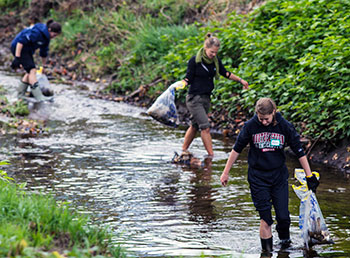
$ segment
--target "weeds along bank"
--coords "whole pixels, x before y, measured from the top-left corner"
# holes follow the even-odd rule
[[[239,124],[252,114],[254,103],[259,97],[266,96],[273,98],[286,118],[294,123],[303,134],[310,139],[307,151],[321,162],[334,163],[345,170],[350,167],[349,144],[346,139],[350,136],[349,68],[350,56],[349,43],[350,27],[349,23],[350,3],[345,0],[329,0],[265,1],[237,1],[235,6],[223,5],[221,1],[153,1],[99,1],[95,2],[80,0],[75,4],[69,1],[52,2],[42,19],[53,18],[63,24],[63,35],[52,42],[53,63],[58,69],[59,74],[68,76],[73,79],[86,78],[90,79],[107,78],[109,83],[106,92],[124,96],[129,94],[143,85],[148,85],[146,96],[154,99],[172,83],[182,78],[186,71],[186,62],[202,44],[206,31],[214,32],[221,40],[222,46],[219,53],[225,66],[250,83],[251,89],[242,93],[240,85],[222,79],[216,82],[216,89],[213,96],[213,125],[231,135],[239,133]],[[178,94],[178,100],[184,100],[185,90]],[[252,11],[252,3],[263,4]],[[22,9],[27,1],[13,1],[22,4]],[[342,147],[342,154],[333,152]],[[339,165],[340,155],[342,160]]]
[[[88,218],[71,210],[67,204],[61,203],[57,203],[51,196],[27,192],[23,190],[21,185],[16,185],[7,175],[2,169],[8,163],[0,160],[0,204],[1,208],[0,219],[0,257],[7,257],[100,257],[126,257],[125,252],[119,247],[114,247],[111,240],[112,236],[106,228],[91,225]]]

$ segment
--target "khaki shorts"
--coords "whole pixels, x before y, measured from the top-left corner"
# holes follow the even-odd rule
[[[209,121],[208,118],[208,114],[210,107],[210,96],[206,95],[196,95],[188,94],[186,97],[186,105],[191,115],[190,119],[191,121],[191,125],[195,127],[198,130],[202,130],[210,127]]]

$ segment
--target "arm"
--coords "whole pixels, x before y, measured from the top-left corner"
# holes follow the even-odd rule
[[[39,54],[41,58],[42,56],[44,62],[44,58],[46,58],[48,55],[49,49],[48,45],[46,45],[41,47],[40,48],[40,52]]]
[[[184,79],[184,81],[186,82],[186,86],[187,85],[192,83],[195,76],[196,65],[195,61],[195,57],[193,57],[188,61],[186,75]]]
[[[314,174],[312,174],[306,155],[303,156],[298,159],[306,175],[306,181],[308,189],[314,191],[312,192],[316,193],[316,190],[319,185],[319,182],[317,178]]]
[[[310,166],[306,156],[305,154],[304,156],[300,157],[299,160],[300,163],[305,172],[306,176],[306,177],[310,177],[312,174]]]
[[[223,172],[220,178],[220,180],[223,186],[226,186],[228,181],[229,176],[229,172],[232,166],[235,162],[237,159],[239,155],[239,153],[234,150],[232,150],[229,157],[227,161]]]
[[[248,89],[249,87],[249,86],[248,82],[247,82],[234,74],[226,70],[226,69],[222,63],[220,58],[219,60],[218,58],[219,62],[219,73],[223,76],[231,80],[238,82],[242,84],[244,89]]]
[[[230,169],[237,159],[239,155],[245,147],[249,142],[252,136],[249,129],[252,120],[249,120],[249,121],[245,123],[242,129],[239,134],[228,159],[225,167],[220,179],[223,186],[226,186],[228,181],[229,173]]]
[[[16,45],[15,53],[15,57],[11,64],[11,68],[16,70],[17,69],[21,67],[22,66],[21,63],[21,53],[23,48],[23,44],[19,42]]]
[[[17,58],[21,57],[21,53],[23,48],[23,44],[19,42],[16,44],[16,46],[15,57],[19,57]]]
[[[243,89],[248,89],[249,87],[249,86],[248,82],[239,77],[232,73],[230,73],[228,79],[241,83],[243,85]]]

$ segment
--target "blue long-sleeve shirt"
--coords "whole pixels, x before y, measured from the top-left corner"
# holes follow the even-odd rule
[[[300,137],[292,124],[283,118],[281,114],[277,112],[276,115],[276,126],[272,123],[267,126],[263,126],[256,115],[246,122],[235,143],[233,149],[240,154],[249,142],[250,146],[248,157],[248,163],[250,167],[259,170],[272,170],[281,167],[285,162],[284,147],[289,146],[296,155],[299,158],[305,155],[300,142]]]
[[[23,46],[22,51],[26,51],[32,54],[33,55],[35,51],[39,48],[40,48],[40,53],[38,54],[42,57],[47,57],[49,49],[50,37],[50,35],[48,29],[46,25],[41,23],[38,23],[33,26],[24,29],[19,33],[17,34],[15,38],[12,42],[11,44],[11,48],[12,52],[14,52],[16,48],[17,43],[19,43],[23,44]]]

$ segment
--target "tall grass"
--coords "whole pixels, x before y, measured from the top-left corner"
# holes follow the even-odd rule
[[[125,92],[139,87],[141,83],[149,82],[158,76],[163,67],[155,66],[162,56],[183,39],[198,33],[196,26],[178,25],[185,14],[187,4],[183,5],[176,5],[174,1],[147,1],[145,5],[137,10],[123,5],[117,10],[111,10],[107,12],[102,8],[97,8],[92,12],[84,12],[80,10],[73,11],[69,17],[65,19],[60,12],[53,12],[52,17],[56,20],[63,20],[63,33],[52,42],[51,49],[56,52],[61,52],[68,56],[88,72],[93,79],[108,74],[117,74],[118,80],[110,87],[115,91]],[[177,8],[165,8],[167,2]]]
[[[9,256],[36,257],[45,254],[51,254],[59,249],[62,255],[78,257],[92,257],[96,255],[101,255],[98,257],[125,257],[120,247],[113,247],[111,240],[112,237],[106,229],[90,225],[88,218],[73,211],[66,205],[59,205],[52,197],[45,195],[29,193],[17,187],[16,185],[0,180],[0,256],[5,257]]]

